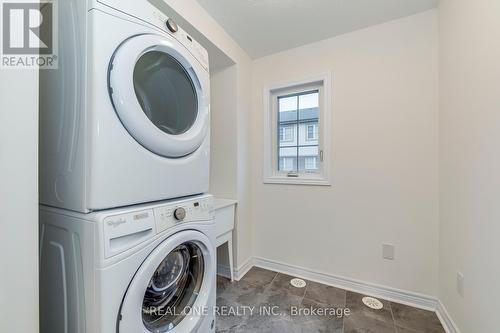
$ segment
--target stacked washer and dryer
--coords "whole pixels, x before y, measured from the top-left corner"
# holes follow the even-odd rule
[[[207,194],[209,181],[210,126],[209,103],[210,90],[208,56],[206,50],[147,0],[59,0],[57,14],[59,69],[40,72],[40,287],[41,333],[164,333],[214,332],[215,283],[215,231],[212,197]]]

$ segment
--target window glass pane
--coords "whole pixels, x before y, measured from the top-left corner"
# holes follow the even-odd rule
[[[289,97],[280,97],[279,100],[279,106],[280,112],[294,111],[297,110],[297,96],[293,96]]]
[[[305,169],[306,171],[311,170],[316,170],[317,168],[317,157],[305,157]]]
[[[278,145],[277,149],[278,153],[278,171],[285,172],[314,173],[318,171],[319,167],[318,125],[319,117],[319,91],[312,91],[293,95],[278,96]]]
[[[296,147],[288,147],[286,148],[280,148],[279,151],[279,171],[290,172],[290,171],[295,172],[297,171],[297,167],[296,169],[297,163],[297,152]]]
[[[314,125],[318,125],[319,113],[319,92],[316,91],[308,94],[300,95],[299,98],[299,121],[302,135],[300,135],[300,140],[299,145],[305,145],[318,144],[309,141],[315,140]]]
[[[282,157],[280,160],[281,170],[284,171],[291,172],[289,171],[294,171],[295,159],[293,158],[286,157]]]
[[[318,170],[318,166],[317,164],[319,152],[317,144],[314,146],[305,146],[299,147],[298,159],[299,163],[299,172],[314,172]]]
[[[308,141],[317,140],[318,136],[317,137],[318,131],[318,127],[316,122],[315,124],[311,124],[307,125],[307,129],[306,138]]]
[[[304,109],[317,108],[319,107],[319,94],[318,92],[314,92],[309,94],[300,95],[299,100],[299,109],[304,110]]]
[[[297,116],[297,110],[298,96],[293,96],[289,97],[278,97],[279,104],[279,108],[278,121],[280,124],[284,124],[292,122],[296,122]]]
[[[135,92],[143,111],[153,124],[165,133],[176,135],[184,133],[190,129],[196,120],[198,111],[198,103],[196,91],[189,75],[179,62],[171,56],[163,52],[155,51],[151,51],[144,54],[138,59],[133,72],[133,80]]]
[[[280,128],[280,140],[281,146],[286,145],[290,145],[286,143],[293,143],[294,139],[294,133],[295,129],[293,126],[287,125],[281,125]]]

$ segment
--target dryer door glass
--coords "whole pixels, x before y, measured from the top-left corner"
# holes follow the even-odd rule
[[[198,106],[198,100],[195,87],[189,75],[180,63],[174,58],[166,53],[157,51],[150,51],[142,55],[136,63],[133,75],[133,80],[135,92],[142,109],[148,118],[152,121],[154,125],[167,134],[178,135],[184,133],[191,128],[197,118]]]
[[[158,267],[150,280],[144,296],[142,307],[142,317],[144,325],[149,331],[157,333],[169,332],[177,326],[191,310],[201,289],[204,272],[204,262],[202,250],[193,242],[187,242],[176,247],[173,251],[168,254]]]
[[[151,152],[166,158],[182,158],[196,152],[203,144],[208,143],[210,119],[209,109],[210,95],[209,73],[189,51],[173,37],[165,35],[144,34],[127,39],[115,51],[108,68],[108,91],[114,108],[122,124],[130,135],[141,145]],[[202,148],[206,153],[207,144]]]

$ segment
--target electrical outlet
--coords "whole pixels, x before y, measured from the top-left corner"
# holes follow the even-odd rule
[[[456,287],[458,294],[462,297],[464,297],[464,277],[463,273],[459,272],[457,272],[456,283]]]
[[[395,246],[392,244],[383,244],[382,248],[383,252],[383,258],[389,260],[394,260],[395,258]]]

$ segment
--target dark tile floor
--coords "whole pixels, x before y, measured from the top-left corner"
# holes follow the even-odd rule
[[[362,302],[363,295],[308,281],[306,288],[296,288],[290,285],[291,276],[286,275],[258,268],[253,268],[238,282],[232,282],[222,277],[217,278],[217,302],[219,314],[217,320],[217,332],[256,333],[363,333],[445,333],[435,313],[383,300],[383,310],[373,310],[365,306]]]

